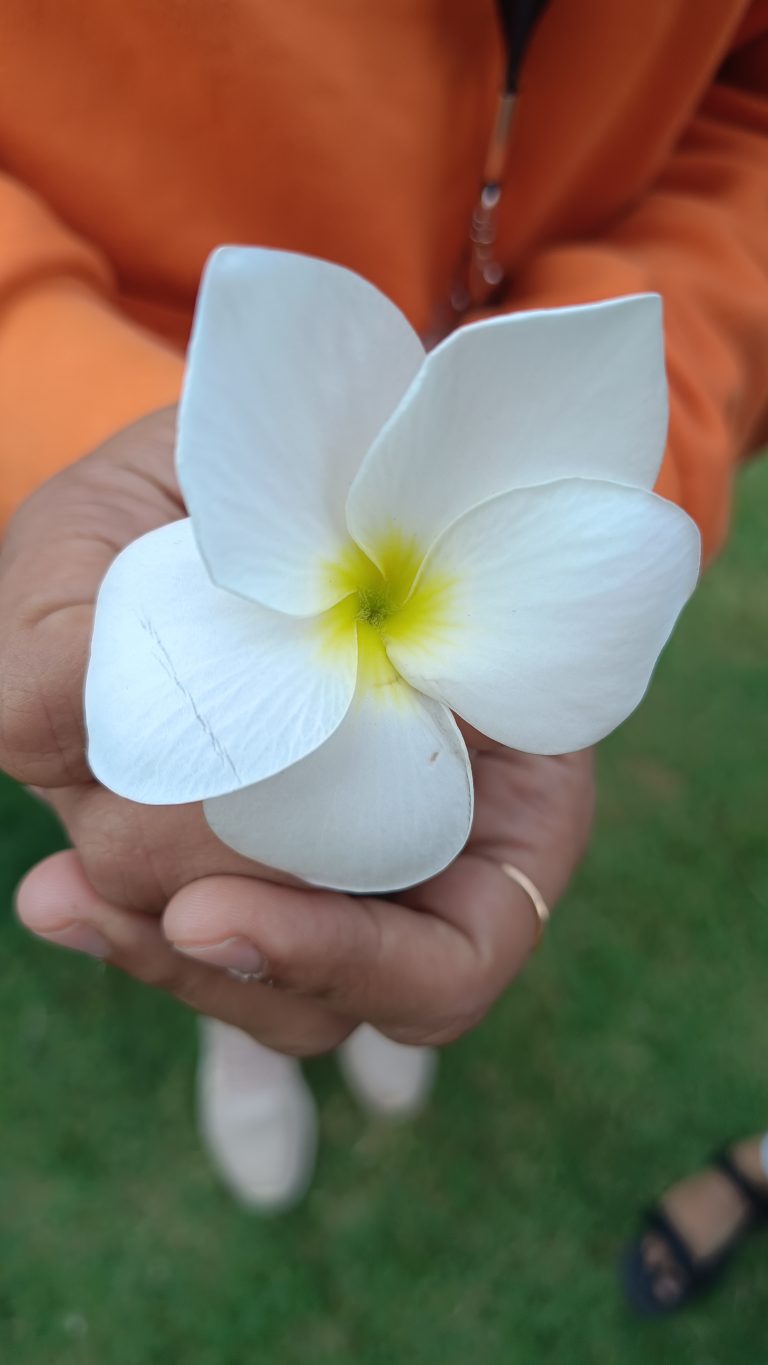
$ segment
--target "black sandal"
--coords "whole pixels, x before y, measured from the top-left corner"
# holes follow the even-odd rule
[[[621,1273],[625,1294],[631,1306],[643,1316],[660,1316],[675,1312],[710,1288],[718,1281],[737,1248],[756,1225],[768,1221],[768,1192],[754,1184],[736,1165],[726,1148],[715,1154],[710,1164],[729,1179],[746,1201],[745,1217],[733,1236],[716,1252],[705,1258],[695,1258],[680,1233],[660,1206],[654,1206],[644,1215],[645,1234],[626,1248],[621,1261]],[[659,1281],[670,1274],[669,1268],[650,1265],[646,1258],[644,1243],[647,1232],[656,1233],[668,1249],[680,1280],[679,1292],[670,1298],[661,1297],[658,1292]]]

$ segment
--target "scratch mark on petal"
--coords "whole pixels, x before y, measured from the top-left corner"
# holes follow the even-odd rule
[[[210,725],[199,711],[193,697],[176,672],[170,655],[157,631],[147,618],[140,616],[139,621],[141,627],[150,638],[155,648],[153,652],[155,657],[183,698],[191,710],[194,718],[203,731],[217,757],[229,767],[236,781],[242,786],[242,779],[235,764],[227,750],[215,734]]]

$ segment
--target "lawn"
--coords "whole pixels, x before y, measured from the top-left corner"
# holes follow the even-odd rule
[[[20,873],[61,841],[47,813],[8,782],[0,787],[0,895],[3,899],[0,1061],[0,1361],[10,1365],[460,1365],[759,1365],[768,1361],[765,1309],[768,1286],[768,1238],[754,1240],[722,1292],[667,1325],[634,1321],[616,1293],[615,1255],[644,1201],[723,1140],[768,1124],[768,856],[766,844],[768,725],[768,466],[766,462],[743,477],[732,545],[710,574],[661,665],[650,699],[602,752],[599,822],[594,846],[536,961],[481,1028],[445,1053],[434,1105],[417,1125],[397,1128],[362,1117],[344,1092],[331,1059],[308,1067],[321,1109],[323,1145],[316,1183],[304,1207],[282,1220],[260,1222],[236,1209],[212,1179],[192,1125],[195,1025],[181,1008],[94,964],[31,941],[14,924],[10,897]]]

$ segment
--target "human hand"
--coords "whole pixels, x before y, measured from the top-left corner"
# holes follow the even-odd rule
[[[96,589],[114,555],[137,536],[184,514],[173,473],[173,413],[143,419],[46,485],[16,514],[0,553],[0,761],[13,776],[44,791],[70,833],[75,849],[47,860],[28,875],[19,891],[19,916],[34,932],[64,944],[94,951],[135,976],[171,992],[201,1011],[238,1025],[271,1046],[306,1055],[332,1047],[363,1018],[404,1042],[446,1042],[477,1022],[527,959],[537,928],[528,896],[499,870],[500,861],[512,862],[529,874],[550,904],[560,895],[585,845],[591,816],[591,761],[588,753],[545,758],[517,754],[465,731],[474,752],[476,815],[470,842],[460,858],[439,876],[390,901],[301,888],[231,852],[212,835],[198,806],[154,809],[125,801],[95,784],[85,761],[82,690]],[[235,979],[220,968],[256,969],[255,952],[261,957],[260,981]]]

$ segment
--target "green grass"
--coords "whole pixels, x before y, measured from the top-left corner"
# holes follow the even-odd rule
[[[308,1068],[321,1108],[323,1146],[316,1183],[305,1206],[281,1221],[261,1222],[238,1211],[214,1184],[191,1122],[196,1034],[192,1019],[177,1006],[89,963],[31,941],[16,927],[10,909],[13,885],[26,867],[60,840],[47,813],[8,783],[0,788],[0,894],[3,898],[0,1059],[0,1357],[5,1365],[390,1365],[649,1365],[763,1365],[768,1359],[765,1318],[768,1239],[755,1239],[722,1292],[675,1322],[653,1325],[633,1320],[618,1297],[613,1261],[640,1205],[724,1139],[768,1124],[768,872],[765,775],[768,729],[768,464],[743,477],[735,538],[688,612],[645,706],[603,749],[599,831],[591,854],[534,965],[481,1029],[445,1054],[433,1109],[413,1127],[391,1128],[360,1116],[343,1091],[331,1060]]]

